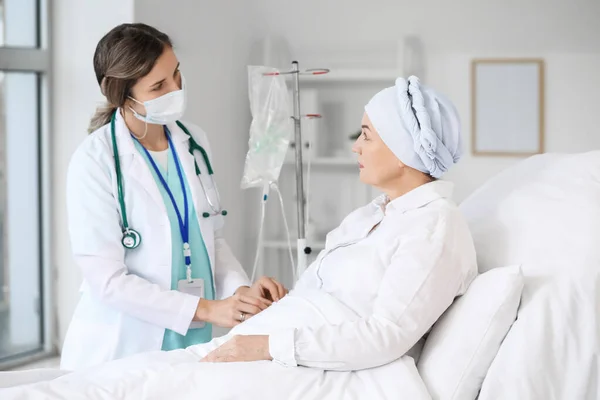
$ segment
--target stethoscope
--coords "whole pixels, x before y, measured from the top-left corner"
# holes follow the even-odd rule
[[[179,120],[175,122],[189,137],[189,152],[194,157],[195,171],[208,204],[210,211],[202,213],[203,218],[219,215],[225,216],[228,212],[220,207],[220,199],[215,185],[213,169],[205,149],[195,141],[189,131]],[[126,209],[123,191],[122,176],[116,138],[115,123],[117,110],[111,117],[111,135],[115,165],[118,194],[123,227],[122,245],[128,249],[136,249],[140,244],[142,239],[140,234],[129,226]],[[200,177],[201,172],[194,153],[196,150],[200,152],[207,169],[210,182],[216,193],[216,202],[212,201]]]

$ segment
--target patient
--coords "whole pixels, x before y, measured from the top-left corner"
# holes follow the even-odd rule
[[[477,272],[474,244],[465,220],[451,200],[452,184],[438,179],[461,158],[462,146],[459,117],[452,103],[436,91],[422,85],[415,76],[407,80],[399,78],[395,85],[376,94],[366,106],[362,121],[362,131],[352,150],[357,154],[361,181],[385,193],[369,204],[354,211],[343,220],[340,226],[328,234],[325,249],[301,277],[293,291],[280,302],[235,329],[225,338],[217,339],[213,346],[234,337],[211,352],[204,362],[274,360],[289,367],[299,365],[330,370],[358,370],[384,365],[401,357],[419,341],[458,295],[463,294]]]
[[[353,148],[357,156],[361,181],[382,191],[381,196],[347,216],[337,228],[328,234],[325,247],[288,295],[264,311],[234,328],[228,335],[182,350],[134,356],[109,363],[92,370],[95,374],[124,380],[123,372],[160,363],[172,366],[162,370],[162,377],[179,365],[188,369],[203,368],[204,386],[214,384],[214,374],[221,369],[211,362],[260,361],[252,371],[274,376],[269,368],[303,366],[318,370],[358,371],[405,362],[405,355],[427,332],[456,297],[464,293],[477,272],[474,246],[467,224],[451,199],[452,184],[438,179],[460,159],[462,142],[458,114],[451,102],[435,91],[420,84],[417,77],[399,78],[395,85],[376,94],[366,106],[362,121],[362,131]],[[282,377],[293,375],[294,368],[284,368]],[[144,374],[132,374],[130,379],[138,379]]]

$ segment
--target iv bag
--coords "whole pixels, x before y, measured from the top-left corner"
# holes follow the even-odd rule
[[[249,148],[246,156],[244,172],[241,184],[242,189],[254,187],[262,187],[278,180],[293,131],[293,120],[291,116],[291,107],[289,103],[289,94],[284,76],[280,75],[263,75],[267,73],[273,74],[279,72],[277,69],[264,66],[249,66],[248,71],[250,107],[253,119],[250,127]]]

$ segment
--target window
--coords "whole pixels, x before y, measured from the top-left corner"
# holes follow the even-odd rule
[[[50,62],[48,48],[48,33],[47,4],[45,0],[0,0],[0,354],[0,367],[17,364],[52,352],[52,335],[49,296],[49,236],[45,233],[49,228],[49,172],[48,125],[48,89]]]
[[[38,47],[38,20],[37,16],[38,8],[38,0],[0,0],[0,46],[18,47],[33,48]]]

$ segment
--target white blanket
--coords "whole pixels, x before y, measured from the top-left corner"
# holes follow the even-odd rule
[[[216,339],[209,343],[171,352],[156,352],[141,354],[63,376],[53,380],[7,389],[0,391],[0,398],[4,400],[21,399],[113,399],[117,398],[138,399],[238,399],[321,399],[325,398],[348,399],[431,399],[419,375],[412,358],[407,356],[381,367],[353,372],[336,372],[298,367],[288,368],[273,362],[231,363],[215,364],[198,362],[200,358],[235,334],[266,334],[278,329],[300,326],[315,326],[325,323],[336,323],[357,317],[354,313],[334,298],[323,292],[305,292],[300,296],[293,292],[267,310],[235,328],[229,335]]]

